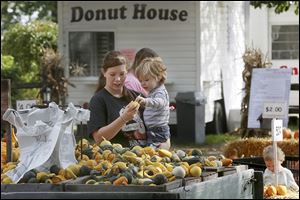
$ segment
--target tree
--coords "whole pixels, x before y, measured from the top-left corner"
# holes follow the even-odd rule
[[[56,50],[57,48],[58,29],[57,24],[52,22],[39,21],[35,21],[24,26],[19,23],[12,26],[4,33],[1,45],[1,53],[4,55],[10,55],[14,57],[15,64],[22,69],[22,73],[26,74],[35,70],[40,66],[40,59],[43,54],[42,49],[45,48],[52,48]]]
[[[11,24],[15,24],[20,22],[23,20],[27,19],[28,20],[24,23],[28,23],[33,20],[32,17],[36,17],[36,20],[46,20],[50,21],[57,22],[57,1],[1,1],[1,32],[2,32],[8,28]]]
[[[4,57],[6,61],[5,63],[1,64],[1,78],[5,79],[8,78],[12,80],[12,85],[28,83],[41,83],[40,76],[41,57],[43,56],[43,49],[48,48],[57,49],[57,45],[58,29],[57,24],[52,22],[39,21],[35,21],[25,25],[19,23],[9,27],[7,31],[3,35],[1,46],[1,54],[7,56],[11,56],[14,58],[8,57]],[[16,99],[24,99],[37,97],[38,89],[34,90],[28,91],[21,91],[17,90],[13,91],[12,96],[12,102],[14,103]],[[2,62],[2,55],[1,60]]]
[[[291,5],[295,5],[295,9],[294,11],[297,16],[299,12],[299,1],[250,1],[250,5],[254,6],[254,8],[261,8],[263,4],[264,5],[265,5],[269,8],[275,8],[275,13],[280,14],[280,13],[288,11],[291,6]]]

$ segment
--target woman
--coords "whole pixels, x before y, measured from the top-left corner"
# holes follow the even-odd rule
[[[143,95],[147,95],[147,91],[142,87],[140,82],[139,81],[136,77],[135,71],[136,69],[145,58],[152,58],[159,57],[157,53],[151,49],[149,48],[142,48],[136,53],[134,61],[131,67],[128,72],[125,82],[125,86],[129,89],[136,91],[143,94]]]
[[[130,102],[135,100],[139,93],[124,87],[127,71],[126,58],[118,51],[110,51],[105,56],[101,70],[98,87],[95,94],[90,101],[89,108],[91,112],[89,121],[88,122],[88,134],[99,144],[103,139],[110,140],[115,137],[119,133],[123,133],[129,142],[130,146],[138,145],[142,146],[146,146],[146,140],[145,127],[141,118],[142,109],[139,109],[139,104],[131,103]]]

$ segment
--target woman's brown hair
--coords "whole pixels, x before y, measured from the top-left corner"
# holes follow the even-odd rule
[[[127,63],[127,58],[123,55],[122,55],[120,51],[117,51],[113,50],[106,53],[103,60],[102,67],[103,72],[106,72],[108,68],[109,68],[121,65],[126,65],[126,69],[128,68]],[[105,87],[106,81],[106,80],[101,70],[100,71],[100,72],[97,89],[96,89],[95,93],[96,93]],[[134,95],[125,87],[124,86],[123,93],[123,94],[128,101],[134,100],[136,95]]]
[[[156,52],[149,48],[143,48],[141,49],[136,53],[134,61],[131,67],[131,68],[134,72],[136,69],[145,58],[152,58],[159,57],[159,56]]]

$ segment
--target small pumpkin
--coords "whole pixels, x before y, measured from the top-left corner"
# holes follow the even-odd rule
[[[277,194],[277,191],[275,186],[271,185],[267,186],[266,192],[265,190],[267,196],[273,196]]]
[[[223,159],[221,160],[222,164],[222,166],[228,166],[232,164],[233,160],[228,158]]]
[[[283,185],[279,185],[276,187],[277,193],[277,195],[286,195],[287,193],[287,187]]]
[[[120,185],[128,185],[128,179],[124,176],[122,176],[120,177],[114,181],[113,180],[113,185],[119,186]]]
[[[282,132],[283,130],[283,138],[286,139],[290,139],[291,137],[291,129],[287,128],[283,128]]]
[[[294,139],[299,139],[299,130],[296,130],[294,133]]]

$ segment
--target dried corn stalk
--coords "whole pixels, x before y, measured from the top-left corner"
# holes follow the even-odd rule
[[[59,53],[50,48],[45,48],[47,49],[43,49],[43,55],[41,61],[41,74],[43,82],[43,85],[40,91],[39,95],[42,95],[44,91],[45,93],[46,88],[50,88],[51,90],[51,101],[53,101],[57,103],[58,104],[64,104],[65,98],[68,95],[67,86],[70,85],[75,88],[75,85],[71,84],[68,80],[68,79],[64,77],[64,67],[62,63],[62,58],[59,54]]]
[[[239,131],[241,132],[239,132],[243,139],[245,137],[250,137],[257,136],[256,130],[252,129],[247,129],[248,116],[248,112],[250,95],[251,79],[252,73],[252,69],[255,68],[264,68],[269,67],[271,63],[266,61],[266,59],[260,50],[258,49],[249,48],[247,47],[243,56],[243,60],[245,64],[244,67],[242,74],[243,81],[245,82],[245,87],[242,89],[245,90],[245,95],[242,101],[241,106],[241,125]],[[261,132],[260,130],[260,134],[265,135],[268,133],[265,131]]]

